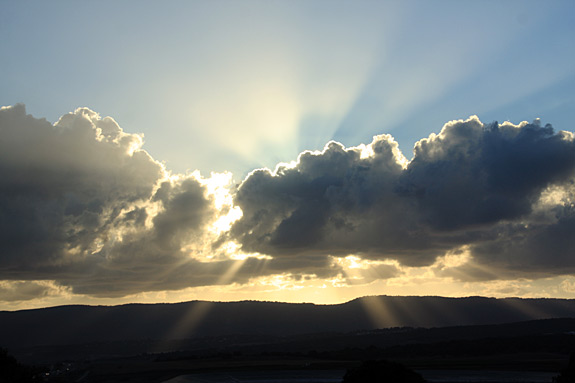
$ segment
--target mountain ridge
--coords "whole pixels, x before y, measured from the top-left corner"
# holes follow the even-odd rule
[[[360,297],[354,298],[348,301],[337,303],[292,302],[281,301],[255,300],[219,301],[200,300],[196,300],[173,302],[159,302],[155,303],[137,302],[124,303],[115,305],[95,304],[71,304],[32,308],[13,310],[0,310],[0,313],[26,312],[55,309],[66,307],[113,307],[136,306],[161,306],[176,305],[194,303],[268,303],[275,304],[298,305],[327,306],[335,306],[344,305],[353,302],[371,298],[438,298],[448,300],[475,299],[496,300],[500,301],[505,300],[538,301],[575,301],[575,298],[530,297],[505,297],[501,298],[485,296],[475,295],[459,297],[449,297],[437,295],[367,295]]]
[[[38,309],[0,312],[0,347],[29,347],[47,345],[77,344],[100,341],[166,340],[185,339],[200,336],[219,336],[231,334],[246,334],[279,336],[326,332],[346,332],[395,327],[438,327],[508,323],[539,319],[575,317],[575,300],[550,298],[497,298],[479,297],[451,298],[432,296],[369,296],[334,305],[319,305],[312,303],[296,303],[253,301],[224,302],[194,301],[175,303],[143,304],[138,303],[112,306],[69,305]]]

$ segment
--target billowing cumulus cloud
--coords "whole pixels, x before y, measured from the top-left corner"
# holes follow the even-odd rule
[[[64,116],[54,125],[26,114],[23,104],[0,110],[0,241],[2,245],[0,260],[0,280],[51,280],[72,288],[74,293],[113,296],[152,290],[176,289],[199,284],[215,284],[233,261],[202,262],[202,251],[210,245],[207,228],[219,215],[205,184],[198,176],[172,176],[142,149],[143,140],[139,135],[125,133],[112,118],[102,117],[85,107]]]
[[[432,277],[471,281],[540,277],[575,273],[575,182],[575,138],[571,132],[557,132],[537,121],[531,124],[483,124],[476,117],[446,124],[440,132],[416,143],[413,160],[407,161],[390,135],[375,136],[371,144],[348,148],[330,141],[321,152],[302,152],[294,163],[277,165],[276,170],[256,169],[236,187],[196,174],[173,174],[144,150],[142,136],[124,132],[113,119],[82,108],[61,117],[55,124],[27,115],[23,104],[0,109],[0,301],[20,301],[55,295],[85,294],[97,297],[118,297],[150,291],[177,290],[196,286],[257,284],[258,278],[302,283],[315,278],[354,286],[415,274],[420,266]]]
[[[575,244],[572,239],[574,216],[575,141],[572,132],[555,132],[550,125],[543,126],[537,121],[531,124],[484,124],[473,117],[466,121],[456,121],[446,124],[440,133],[418,142],[414,149],[414,158],[407,164],[390,135],[377,136],[370,145],[345,149],[338,143],[329,143],[322,152],[303,152],[292,166],[279,166],[275,171],[257,170],[251,173],[240,186],[235,199],[244,216],[234,224],[231,233],[246,249],[285,258],[340,256],[353,254],[372,259],[394,259],[407,266],[431,266],[438,257],[463,246],[469,246],[476,272],[458,273],[460,278],[495,278],[514,272],[525,272],[530,275],[558,274],[572,271]]]
[[[1,139],[0,144],[0,189],[2,212],[0,219],[0,236],[4,249],[0,263],[7,269],[34,268],[61,262],[75,254],[82,255],[96,250],[98,240],[105,240],[112,225],[121,214],[135,203],[146,199],[152,192],[157,181],[162,175],[162,167],[141,150],[142,140],[140,136],[124,133],[111,118],[100,119],[95,113],[87,109],[79,109],[74,113],[63,116],[54,126],[44,120],[38,120],[26,115],[22,104],[15,107],[3,109],[0,114]]]
[[[341,256],[356,252],[393,255],[410,252],[409,262],[417,262],[421,254],[428,254],[423,245],[424,237],[413,243],[411,232],[418,230],[405,212],[411,209],[411,201],[398,195],[396,189],[406,161],[391,136],[383,135],[375,138],[371,145],[346,149],[339,143],[331,142],[320,152],[305,152],[300,155],[296,163],[291,165],[280,165],[273,173],[267,170],[256,170],[241,184],[234,200],[243,212],[242,218],[234,224],[231,232],[243,245],[246,250],[261,252],[279,257],[292,257],[296,254],[323,257],[330,255]]]
[[[567,133],[554,134],[553,129],[550,125],[542,127],[538,123],[516,126],[509,124],[499,124],[483,125],[476,117],[467,121],[447,124],[439,135],[419,141],[415,147],[415,156],[401,180],[401,186],[407,195],[415,198],[422,220],[432,228],[446,231],[499,222],[503,220],[513,220],[530,213],[533,205],[546,187],[572,179],[575,166],[575,147],[572,135]]]

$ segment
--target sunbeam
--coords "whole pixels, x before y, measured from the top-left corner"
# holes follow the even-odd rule
[[[334,258],[335,264],[339,266],[345,277],[345,282],[351,284],[366,284],[366,278],[369,278],[367,282],[371,282],[374,279],[389,277],[382,274],[375,268],[383,262],[376,262],[366,261],[357,256],[352,255],[342,258]],[[383,301],[376,297],[369,297],[360,301],[374,326],[380,328],[393,327],[401,324],[397,319],[395,314]]]
[[[360,300],[360,301],[366,312],[370,318],[374,326],[378,328],[385,328],[401,326],[402,322],[397,319],[396,314],[390,307],[388,307],[384,301],[378,297],[366,297]]]
[[[99,304],[215,299],[283,299],[333,303],[366,295],[525,296],[573,297],[575,205],[574,152],[575,87],[573,2],[562,0],[550,4],[532,1],[452,3],[347,1],[245,2],[178,1],[173,8],[154,3],[134,7],[135,1],[62,4],[38,2],[33,8],[16,2],[5,5],[0,16],[4,73],[0,82],[0,150],[0,303],[10,308],[87,302]],[[418,314],[408,307],[372,300],[366,309],[379,326]],[[174,338],[197,326],[209,309],[200,305],[168,331]]]
[[[182,339],[196,335],[196,330],[209,311],[212,303],[205,301],[195,301],[190,309],[183,316],[178,319],[172,328],[167,331],[164,339],[169,340],[173,340]],[[215,285],[221,285],[228,284],[245,262],[245,260],[235,260],[237,261],[232,261],[230,267],[218,279]],[[157,352],[161,351],[166,345],[159,343]]]

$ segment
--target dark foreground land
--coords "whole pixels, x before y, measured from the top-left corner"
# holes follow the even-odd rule
[[[39,346],[26,352],[36,355],[37,360],[64,357],[60,362],[45,363],[48,375],[44,374],[43,382],[142,382],[197,383],[206,382],[283,383],[340,382],[346,370],[357,366],[364,360],[394,360],[422,373],[431,382],[551,382],[551,378],[566,366],[570,354],[575,348],[575,319],[564,318],[531,321],[497,325],[463,326],[436,328],[412,328],[406,327],[344,333],[319,333],[279,337],[261,337],[239,336],[206,337],[170,342],[147,341],[132,345],[128,342],[109,342],[62,346]],[[146,352],[129,356],[127,350],[145,346],[149,349],[178,349],[171,351]],[[115,349],[119,355],[110,354]]]
[[[361,309],[367,302],[328,306],[243,302],[206,308],[207,302],[172,305],[132,305],[113,307],[96,307],[78,306],[17,312],[0,312],[0,345],[23,364],[40,366],[43,370],[35,375],[34,381],[103,383],[108,382],[200,383],[205,382],[282,383],[341,382],[345,371],[358,366],[365,360],[393,360],[421,373],[429,382],[549,382],[566,366],[570,355],[575,349],[575,303],[571,300],[518,300],[510,301],[479,298],[458,299],[406,297],[411,299],[372,297],[387,308],[387,318],[394,326],[376,327],[385,321],[370,322]]]
[[[56,365],[49,371],[51,375],[45,378],[46,382],[151,382],[190,383],[210,382],[281,383],[341,382],[346,370],[360,365],[364,355],[372,351],[375,360],[382,354],[390,354],[389,350],[358,349],[345,351],[345,356],[340,352],[325,352],[318,355],[313,352],[302,353],[244,354],[238,353],[232,354],[196,355],[183,352],[133,356],[128,358],[114,358],[74,361]],[[558,350],[536,351],[531,350],[476,352],[464,355],[457,355],[459,348],[451,351],[446,347],[435,355],[419,354],[417,345],[412,345],[409,354],[384,359],[397,361],[421,373],[428,381],[436,382],[549,382],[566,366],[569,355]]]

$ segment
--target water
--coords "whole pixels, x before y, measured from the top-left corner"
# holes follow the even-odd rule
[[[277,371],[231,371],[223,373],[205,373],[184,375],[168,380],[162,383],[340,383],[346,370],[323,370],[303,371],[279,370]],[[422,370],[418,372],[430,383],[551,383],[552,379],[558,373],[544,372],[512,371],[437,370]]]
[[[429,383],[552,383],[552,377],[558,375],[558,373],[546,372],[518,371],[500,371],[478,370],[420,370],[419,372]]]
[[[184,375],[162,382],[165,383],[340,383],[346,370],[320,370],[306,371],[278,370],[276,371],[233,371],[222,373],[209,373]]]

